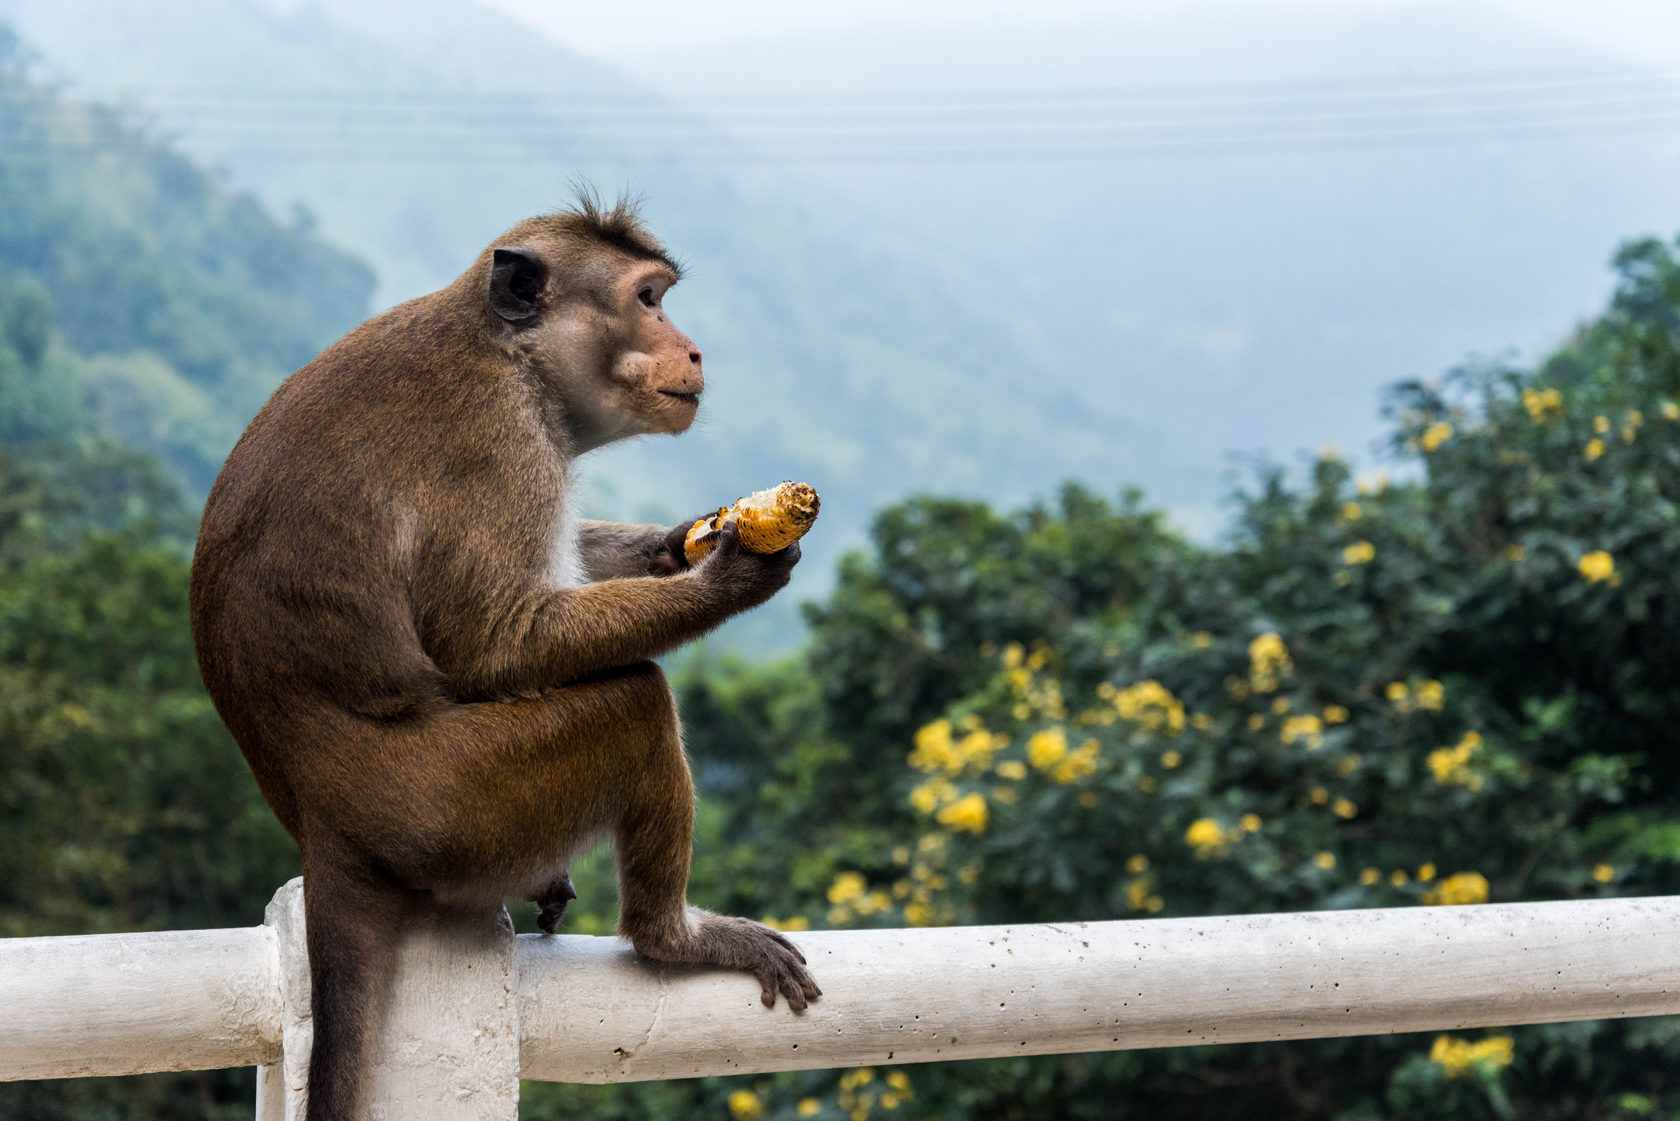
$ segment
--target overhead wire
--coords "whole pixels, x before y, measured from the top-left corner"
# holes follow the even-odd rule
[[[290,89],[246,87],[130,87],[124,112],[140,129],[139,144],[159,131],[199,152],[256,159],[423,161],[543,159],[628,161],[925,163],[1040,160],[1088,160],[1185,155],[1246,155],[1382,149],[1675,130],[1680,123],[1680,63],[1634,67],[1537,68],[1408,77],[1069,88],[1065,90],[875,91],[786,99],[765,95],[731,110],[705,98],[601,105],[550,93]],[[0,92],[0,155],[78,151],[78,142],[7,134],[19,107]],[[110,148],[89,140],[87,150]]]

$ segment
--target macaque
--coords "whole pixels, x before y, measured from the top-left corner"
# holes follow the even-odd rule
[[[704,388],[701,353],[662,307],[680,270],[624,202],[606,209],[586,196],[571,210],[530,219],[508,231],[450,286],[366,321],[282,383],[237,443],[209,495],[191,574],[192,625],[204,681],[269,803],[301,849],[314,1002],[308,1121],[359,1117],[363,1067],[405,917],[425,908],[497,908],[508,895],[537,901],[550,932],[572,895],[568,861],[604,834],[614,839],[620,886],[620,931],[645,958],[752,971],[768,1006],[780,995],[797,1012],[820,994],[799,951],[774,929],[686,905],[694,795],[671,690],[653,659],[764,602],[789,582],[799,545],[765,556],[745,550],[731,526],[701,563],[689,565],[681,544],[693,518],[673,528],[582,521],[573,496],[580,454],[639,433],[682,433],[694,422]]]

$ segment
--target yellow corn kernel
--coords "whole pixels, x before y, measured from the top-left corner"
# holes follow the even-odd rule
[[[799,540],[814,524],[820,505],[819,495],[808,484],[789,482],[738,499],[731,507],[721,509],[714,515],[696,522],[685,538],[685,555],[690,565],[698,564],[711,550],[723,525],[731,521],[737,525],[742,546],[751,552],[765,554],[777,552]]]

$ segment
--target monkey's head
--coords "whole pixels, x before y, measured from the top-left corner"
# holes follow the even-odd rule
[[[560,408],[561,423],[576,450],[582,451],[634,434],[686,431],[696,417],[704,385],[701,351],[667,316],[662,299],[680,277],[680,268],[638,221],[632,208],[622,202],[605,211],[586,196],[573,210],[526,220],[495,242],[475,270],[491,329]]]

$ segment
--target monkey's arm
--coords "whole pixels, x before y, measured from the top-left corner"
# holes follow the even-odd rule
[[[421,582],[416,588],[422,639],[426,652],[465,698],[530,696],[603,671],[654,658],[707,632],[734,614],[759,605],[787,584],[800,553],[796,544],[778,554],[756,555],[743,549],[732,526],[703,564],[669,576],[616,577],[571,588],[452,579]]]
[[[617,578],[649,576],[672,530],[665,526],[623,524],[603,521],[581,520],[579,524],[580,552],[587,578],[592,582]]]

